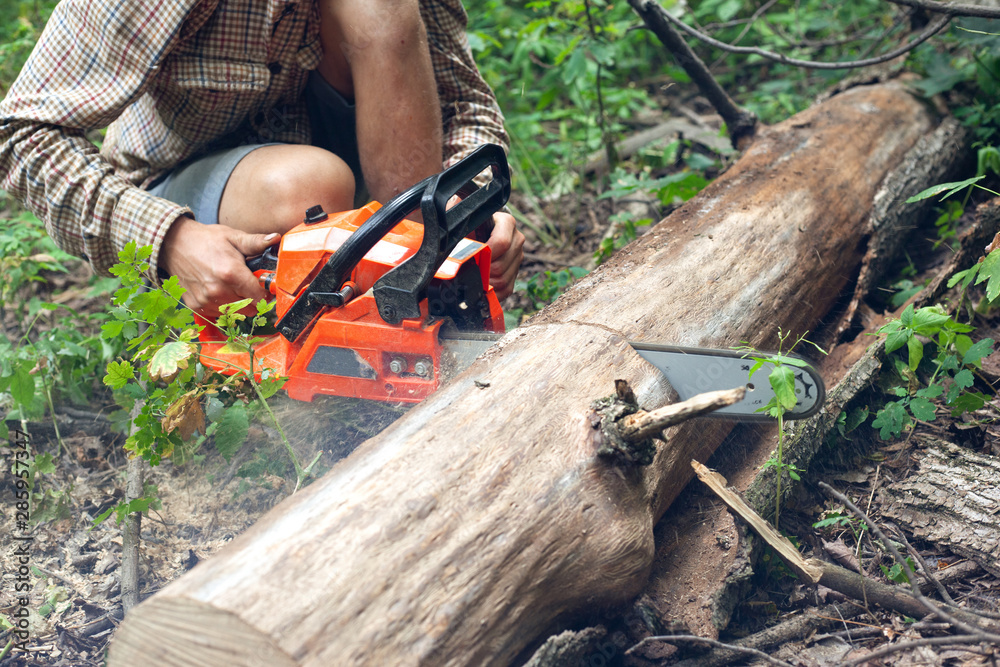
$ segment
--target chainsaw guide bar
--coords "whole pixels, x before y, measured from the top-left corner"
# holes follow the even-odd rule
[[[737,419],[741,421],[768,421],[773,419],[760,410],[775,396],[766,376],[766,369],[762,369],[750,377],[750,372],[755,362],[744,353],[733,350],[674,346],[630,341],[630,345],[637,353],[661,372],[683,401],[705,392],[745,387],[747,391],[744,400],[713,412],[706,417]],[[443,351],[442,358],[448,358],[453,375],[467,367],[492,344],[501,338],[500,334],[466,333],[443,327],[439,334]],[[819,373],[801,357],[794,357],[808,365],[795,368],[795,392],[798,400],[796,406],[783,416],[787,421],[809,418],[820,410],[825,398],[825,385]],[[759,357],[772,357],[770,353],[754,353]]]

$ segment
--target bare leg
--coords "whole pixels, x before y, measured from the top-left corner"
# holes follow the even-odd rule
[[[358,147],[365,181],[372,196],[383,203],[415,183],[440,171],[442,167],[442,122],[436,85],[426,35],[417,0],[320,0],[321,28],[324,56],[318,69],[321,75],[342,94],[356,99]]]
[[[242,159],[234,170],[224,191],[220,205],[219,220],[222,224],[252,233],[284,233],[302,221],[306,209],[319,203],[329,213],[353,209],[354,180],[350,167],[336,155],[317,147],[298,145],[275,145],[258,148]]]

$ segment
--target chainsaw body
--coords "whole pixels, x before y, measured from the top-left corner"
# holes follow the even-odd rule
[[[408,403],[420,402],[437,388],[442,380],[440,329],[448,321],[461,331],[503,333],[503,312],[489,280],[490,247],[467,236],[492,219],[509,197],[510,179],[504,153],[497,145],[481,147],[451,168],[414,186],[383,207],[375,202],[357,210],[327,215],[318,206],[308,210],[305,221],[284,235],[278,250],[248,261],[248,265],[276,300],[277,331],[253,346],[253,354],[231,349],[223,333],[209,322],[201,332],[202,364],[222,373],[252,372],[258,380],[264,371],[288,378],[284,387],[291,398],[308,401],[321,394]],[[470,181],[488,168],[493,180],[478,189]],[[419,207],[424,225],[404,218]],[[446,203],[455,194],[465,195],[459,203],[446,211]]]

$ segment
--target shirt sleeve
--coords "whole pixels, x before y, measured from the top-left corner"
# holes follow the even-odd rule
[[[438,87],[444,129],[443,144],[444,165],[449,167],[481,144],[492,143],[501,145],[505,151],[509,149],[509,140],[503,125],[503,117],[493,91],[482,77],[475,63],[466,37],[467,16],[460,0],[427,0],[420,3],[422,16],[427,29],[432,62]]]
[[[186,17],[199,0],[162,0],[150,2],[101,2],[94,0],[64,0],[56,8],[23,70],[0,105],[0,185],[45,222],[47,231],[59,247],[72,254],[86,258],[98,273],[106,274],[117,259],[117,252],[130,240],[153,247],[150,276],[155,280],[161,242],[172,222],[191,210],[153,196],[119,175],[85,136],[88,129],[106,127],[145,91],[163,59],[182,34]]]

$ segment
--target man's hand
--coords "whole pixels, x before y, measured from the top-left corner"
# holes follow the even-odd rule
[[[513,292],[515,279],[523,259],[523,246],[525,239],[524,235],[516,229],[514,217],[508,213],[498,212],[493,215],[494,228],[487,243],[491,250],[492,256],[490,271],[490,283],[496,292],[499,299],[503,300]]]
[[[219,306],[246,298],[257,300],[265,297],[265,292],[254,275],[246,266],[246,258],[260,254],[280,238],[279,234],[252,234],[223,225],[204,225],[189,217],[182,217],[173,224],[164,240],[160,251],[159,266],[178,278],[181,285],[187,290],[184,300],[187,305],[207,318],[216,318],[219,313]]]

